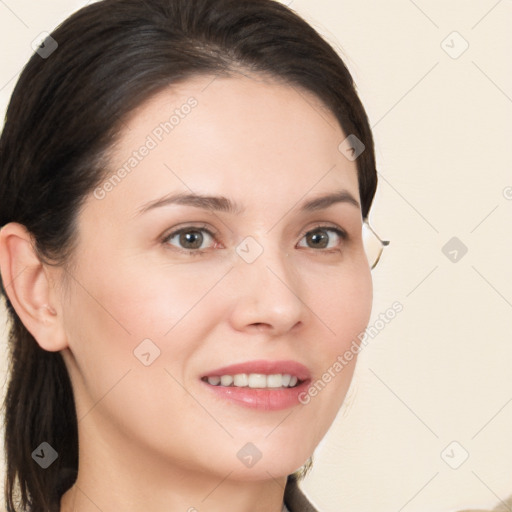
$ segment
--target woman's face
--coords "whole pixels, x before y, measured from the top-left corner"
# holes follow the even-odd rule
[[[289,86],[258,79],[200,77],[160,92],[123,122],[123,131],[111,157],[109,177],[88,197],[78,219],[78,245],[62,307],[69,347],[63,353],[74,387],[81,440],[79,455],[93,465],[115,454],[117,462],[166,471],[216,472],[223,478],[261,479],[289,474],[305,462],[329,428],[346,395],[356,359],[336,365],[368,324],[372,297],[371,278],[361,239],[361,219],[356,162],[347,159],[338,147],[346,137],[335,119],[312,95]],[[248,374],[249,388],[229,385],[233,375]],[[307,393],[308,387],[320,379],[324,384],[314,397]],[[329,194],[336,194],[339,200],[304,204]],[[237,376],[234,383],[243,384],[246,378]],[[297,376],[299,388],[289,387]],[[224,368],[247,363],[248,367]]]

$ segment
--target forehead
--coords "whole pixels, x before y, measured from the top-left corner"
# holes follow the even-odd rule
[[[123,122],[123,127],[110,159],[111,176],[124,167],[123,176],[108,195],[110,204],[128,199],[132,209],[162,194],[177,191],[224,194],[250,207],[251,203],[285,203],[305,196],[343,188],[359,199],[356,163],[347,159],[337,148],[346,137],[333,114],[312,93],[268,78],[243,76],[227,77],[200,76],[162,90],[140,106]]]

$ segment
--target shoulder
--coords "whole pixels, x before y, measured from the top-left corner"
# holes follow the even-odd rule
[[[285,490],[284,499],[286,506],[290,512],[319,512],[309,501],[299,487],[297,479],[295,475],[289,475],[287,481]]]
[[[492,510],[474,509],[469,509],[458,511],[461,512],[510,512],[512,509],[512,496],[510,496],[507,500],[503,501],[493,509]]]

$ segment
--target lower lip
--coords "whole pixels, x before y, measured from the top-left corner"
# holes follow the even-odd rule
[[[265,411],[273,411],[286,409],[300,404],[299,395],[307,390],[309,383],[309,378],[297,386],[292,388],[258,388],[223,386],[219,385],[215,386],[203,381],[200,381],[218,396],[249,408]]]

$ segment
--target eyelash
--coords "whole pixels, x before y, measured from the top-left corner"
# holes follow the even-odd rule
[[[169,245],[168,241],[177,235],[191,231],[204,231],[215,240],[216,233],[212,232],[206,225],[189,225],[191,226],[186,226],[167,234],[163,237],[162,244]],[[300,240],[301,240],[307,235],[316,231],[330,231],[334,232],[344,241],[348,240],[348,234],[343,230],[338,227],[329,225],[319,225],[309,229],[302,234]],[[212,249],[181,249],[175,246],[172,246],[173,250],[192,256],[201,256],[209,252]],[[317,249],[309,248],[316,252],[326,254],[331,254],[340,250],[338,249]]]

